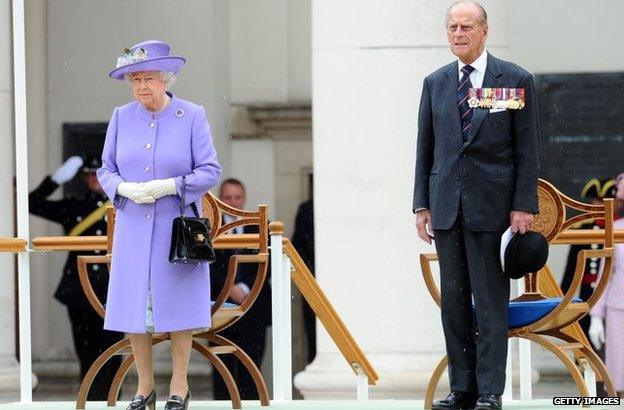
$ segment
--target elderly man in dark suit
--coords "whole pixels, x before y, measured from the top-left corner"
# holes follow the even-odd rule
[[[499,256],[500,236],[510,225],[513,231],[523,234],[532,226],[533,214],[537,214],[538,142],[538,122],[533,79],[530,73],[516,65],[496,58],[484,49],[488,31],[487,15],[483,7],[473,1],[459,1],[447,10],[446,25],[449,48],[458,59],[425,77],[419,111],[417,150],[413,203],[419,238],[430,244],[434,238],[441,269],[442,321],[448,357],[451,392],[446,399],[434,401],[433,409],[502,409],[501,396],[504,390],[507,347],[509,280],[502,271]],[[491,96],[508,101],[500,104],[492,104]],[[472,297],[476,308],[476,324],[473,318]]]

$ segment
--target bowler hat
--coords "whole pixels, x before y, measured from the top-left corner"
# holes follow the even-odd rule
[[[142,71],[160,71],[178,73],[186,61],[184,57],[178,56],[170,55],[170,47],[166,43],[156,40],[149,40],[137,44],[131,47],[123,50],[123,55],[118,57],[116,67],[108,75],[114,79],[123,80],[125,74]]]
[[[528,231],[524,234],[516,233],[509,241],[504,250],[504,272],[512,279],[519,279],[531,272],[537,272],[545,266],[548,256],[549,249],[547,240],[540,232]]]

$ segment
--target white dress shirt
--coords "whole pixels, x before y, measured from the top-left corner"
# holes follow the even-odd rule
[[[483,81],[487,65],[487,50],[484,49],[482,53],[475,61],[470,64],[474,69],[469,76],[473,88],[482,88]],[[461,80],[463,74],[461,70],[466,65],[458,59],[458,80]]]

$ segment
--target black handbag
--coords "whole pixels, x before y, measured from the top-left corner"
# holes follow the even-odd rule
[[[185,201],[185,190],[186,184],[185,177],[183,177],[180,198],[180,216],[175,218],[173,221],[171,243],[169,258],[170,263],[187,263],[214,262],[216,258],[215,253],[210,236],[211,225],[209,219],[200,217],[195,203],[190,204],[196,217],[188,217],[184,216]]]

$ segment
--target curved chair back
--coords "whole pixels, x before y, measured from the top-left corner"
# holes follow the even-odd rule
[[[603,249],[579,251],[574,277],[570,287],[553,309],[548,311],[544,316],[533,322],[511,330],[512,334],[520,335],[532,332],[556,332],[586,315],[604,291],[608,280],[613,258],[613,246],[614,242],[613,223],[614,218],[613,211],[614,204],[612,199],[605,199],[602,204],[596,205],[579,202],[563,194],[547,181],[540,179],[538,183],[538,193],[539,213],[536,217],[533,225],[533,229],[543,234],[550,243],[554,242],[562,233],[571,229],[578,224],[600,218],[605,219],[605,227],[603,241],[604,245]],[[605,273],[598,283],[593,295],[586,303],[577,301],[573,299],[580,287],[587,259],[593,257],[605,259],[604,269]],[[517,303],[537,301],[548,299],[553,300],[545,292],[539,289],[539,275],[545,275],[552,277],[550,271],[546,267],[539,272],[532,272],[525,275],[525,286],[524,293],[512,301]],[[575,211],[572,216],[570,211]]]

